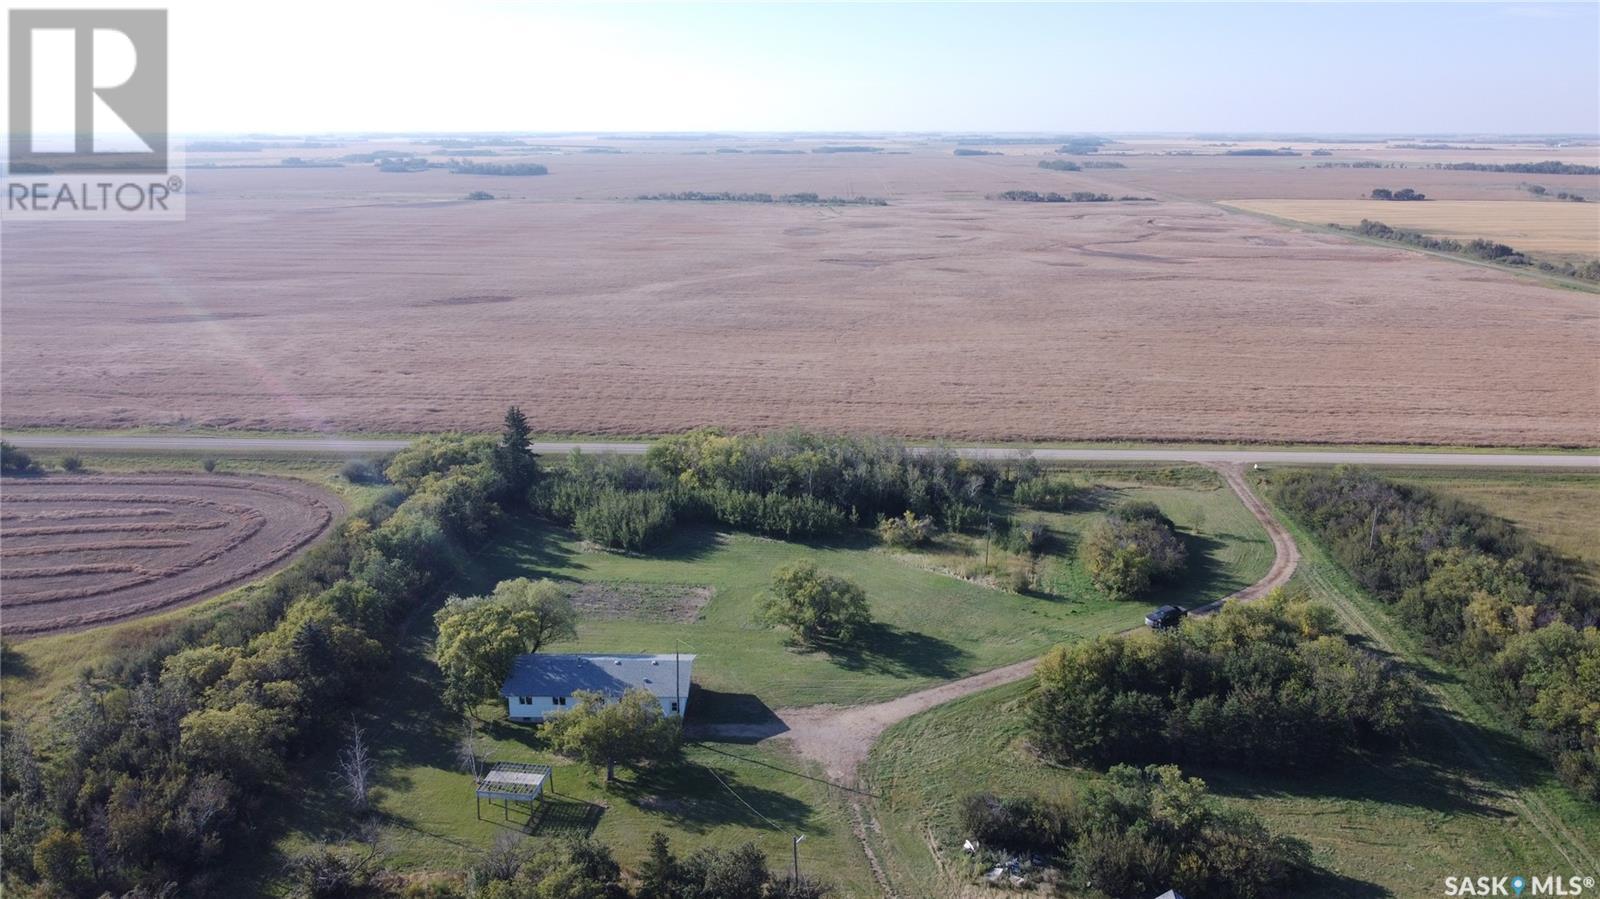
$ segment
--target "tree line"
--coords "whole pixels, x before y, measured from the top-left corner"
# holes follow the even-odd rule
[[[1401,624],[1422,639],[1428,650],[1463,670],[1476,691],[1533,733],[1563,781],[1589,798],[1600,798],[1600,709],[1594,699],[1600,692],[1600,599],[1575,564],[1525,536],[1506,521],[1469,504],[1359,470],[1288,474],[1273,491],[1277,501],[1320,539],[1360,586],[1393,608]]]
[[[1475,163],[1471,162],[1449,163],[1436,163],[1429,167],[1442,170],[1557,175],[1600,175],[1600,166],[1575,164],[1552,160],[1530,163]]]
[[[487,163],[458,158],[451,158],[446,165],[452,173],[463,174],[501,176],[540,176],[549,174],[548,167],[542,164],[522,162],[516,163]]]
[[[680,524],[709,524],[786,538],[818,538],[909,513],[950,530],[969,530],[983,525],[989,500],[1021,489],[1026,503],[1064,502],[1073,487],[1048,478],[1034,460],[1003,464],[960,458],[946,449],[917,450],[887,438],[834,436],[795,431],[761,435],[729,435],[710,428],[656,441],[643,457],[569,455],[565,464],[547,471],[530,496],[532,508],[597,544],[638,551],[660,543]],[[1020,486],[1044,478],[1038,486]]]
[[[1142,632],[1058,647],[1041,661],[1027,711],[1032,743],[1048,758],[1064,763],[1101,766],[1121,762],[1201,762],[1230,767],[1288,769],[1321,765],[1334,759],[1401,746],[1414,726],[1417,704],[1415,683],[1409,676],[1345,640],[1330,608],[1280,591],[1255,603],[1230,603],[1213,616],[1190,620],[1174,633]]]
[[[813,192],[802,192],[780,195],[756,192],[715,192],[686,191],[680,192],[638,195],[635,199],[652,201],[708,202],[773,203],[800,205],[825,205],[888,206],[887,200],[875,197],[855,197],[821,196]]]
[[[1503,265],[1534,268],[1543,273],[1592,282],[1600,282],[1600,260],[1590,260],[1582,264],[1536,259],[1505,244],[1485,239],[1475,239],[1463,242],[1448,238],[1437,238],[1416,231],[1392,227],[1380,221],[1362,219],[1359,225],[1349,228],[1335,224],[1329,226],[1336,230],[1347,230],[1363,236],[1400,243],[1428,250],[1455,254]]]
[[[1426,200],[1426,195],[1409,188],[1394,190],[1386,188],[1374,188],[1370,193],[1370,199],[1386,201],[1421,201]]]
[[[1074,191],[1068,194],[1063,194],[1056,192],[1040,192],[1028,190],[1008,190],[998,194],[990,195],[989,199],[1019,202],[1050,203],[1065,203],[1129,201],[1154,201],[1153,197],[1127,196],[1114,197],[1108,194],[1083,191]]]

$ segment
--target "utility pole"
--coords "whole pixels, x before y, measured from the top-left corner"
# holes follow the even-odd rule
[[[806,838],[802,833],[794,836],[792,841],[793,855],[793,879],[798,882],[800,876],[798,862],[798,844]]]

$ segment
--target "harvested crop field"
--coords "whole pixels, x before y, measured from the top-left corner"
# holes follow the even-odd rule
[[[331,528],[342,507],[338,499],[310,485],[290,480],[242,476],[210,477],[167,475],[52,476],[4,482],[4,507],[0,517],[0,629],[7,635],[35,634],[80,628],[147,614],[212,596],[277,569]]]
[[[344,169],[192,169],[188,221],[127,229],[8,226],[4,251],[3,401],[6,427],[208,427],[273,430],[403,432],[492,427],[509,403],[520,403],[541,432],[652,435],[706,425],[755,430],[795,425],[957,439],[1102,439],[1597,445],[1600,437],[1600,298],[1473,266],[1293,228],[1133,185],[1154,166],[1190,166],[1199,180],[1255,177],[1369,179],[1375,173],[1287,168],[1310,160],[1117,156],[1127,169],[1056,173],[1036,167],[1050,147],[958,158],[948,148],[886,142],[882,153],[717,154],[659,142],[626,145],[623,153],[541,154],[551,174],[525,178]],[[884,207],[636,201],[638,194],[685,191],[799,193],[886,198]],[[1006,203],[985,196],[1007,189],[1155,194],[1159,203]],[[1429,176],[1476,184],[1483,173],[1429,171]],[[463,201],[467,190],[492,191],[500,200]]]
[[[1224,201],[1228,206],[1312,224],[1357,225],[1363,219],[1381,221],[1390,226],[1418,231],[1431,236],[1468,240],[1482,238],[1509,244],[1516,249],[1536,253],[1577,256],[1587,258],[1600,257],[1600,203],[1579,203],[1555,201],[1431,200],[1420,202],[1349,200],[1254,199]]]

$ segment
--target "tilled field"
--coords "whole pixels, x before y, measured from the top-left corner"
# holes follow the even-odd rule
[[[56,476],[5,482],[0,525],[0,629],[7,635],[35,634],[80,628],[146,614],[212,596],[277,568],[328,530],[342,507],[336,498],[312,486],[288,480],[251,477],[207,477],[170,475]]]
[[[1486,268],[1292,228],[1182,197],[1359,197],[1376,185],[1411,186],[1438,198],[1525,198],[1524,175],[1452,171],[1315,169],[1312,158],[1106,157],[1127,167],[1056,173],[1036,167],[1049,148],[972,159],[925,146],[881,154],[706,154],[630,152],[547,156],[549,176],[526,178],[375,172],[371,167],[194,169],[187,222],[110,231],[83,227],[8,228],[3,262],[5,426],[403,432],[490,428],[516,402],[545,433],[643,435],[714,425],[746,431],[801,426],[963,440],[1212,440],[1540,445],[1600,443],[1600,298]],[[888,207],[637,201],[638,194],[688,190],[883,196]],[[1009,189],[1151,195],[1158,201],[1042,204],[987,199]],[[492,191],[495,201],[464,201],[467,190]]]

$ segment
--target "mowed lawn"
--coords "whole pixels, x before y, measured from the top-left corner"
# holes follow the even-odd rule
[[[1093,504],[1102,507],[1127,499],[1154,500],[1182,528],[1201,525],[1199,534],[1190,534],[1191,577],[1142,602],[1111,602],[1091,586],[1075,556],[1077,536],[1101,514],[1093,509],[1064,514],[1020,513],[1023,518],[1043,518],[1053,530],[1052,550],[1040,563],[1043,592],[1023,595],[970,582],[943,572],[953,556],[981,554],[983,540],[946,541],[923,553],[889,552],[865,535],[839,545],[805,545],[740,534],[691,529],[655,553],[633,556],[587,548],[574,533],[528,518],[512,521],[503,538],[483,553],[458,587],[461,593],[488,592],[499,579],[544,576],[562,581],[710,587],[713,596],[693,622],[585,617],[576,643],[561,649],[643,652],[691,651],[699,656],[694,673],[699,715],[741,716],[752,710],[828,703],[845,705],[884,700],[936,683],[1037,656],[1054,644],[1137,626],[1152,602],[1202,602],[1238,589],[1264,574],[1273,556],[1265,532],[1226,488],[1121,485],[1098,490]],[[804,559],[859,583],[867,594],[875,624],[849,652],[803,652],[788,646],[785,633],[759,622],[759,608],[775,567]]]
[[[694,586],[711,588],[712,596],[692,621],[589,615],[579,626],[579,640],[554,650],[697,652],[690,721],[747,720],[790,705],[870,702],[1039,654],[1051,645],[1136,626],[1150,603],[1114,603],[1094,593],[1072,555],[1077,535],[1099,512],[1087,510],[1046,517],[1058,532],[1048,559],[1056,586],[1041,595],[1021,596],[930,570],[963,547],[951,543],[927,554],[886,552],[865,534],[845,545],[813,546],[708,530],[689,530],[658,552],[637,557],[588,548],[571,532],[531,518],[514,518],[455,587],[462,594],[488,590],[500,579],[523,576],[602,584],[643,597]],[[848,896],[878,895],[870,870],[852,831],[846,792],[819,779],[819,770],[788,755],[782,743],[757,745],[690,742],[683,763],[637,775],[623,772],[623,782],[607,790],[598,776],[551,754],[534,727],[505,722],[502,705],[484,705],[484,753],[492,760],[552,763],[556,796],[535,825],[487,805],[478,820],[469,777],[457,758],[465,722],[441,706],[439,672],[429,657],[432,628],[420,615],[382,702],[362,711],[379,758],[381,841],[395,864],[413,871],[447,870],[471,861],[502,833],[529,831],[539,840],[588,833],[612,846],[625,866],[639,862],[653,830],[668,834],[680,851],[755,841],[778,867],[789,857],[791,834],[802,833],[801,870],[826,877]],[[1102,507],[1131,497],[1157,501],[1181,526],[1201,521],[1203,534],[1192,539],[1196,599],[1233,589],[1265,573],[1272,553],[1264,533],[1228,490],[1206,482],[1196,486],[1139,486],[1123,474],[1120,481],[1093,493],[1092,505]],[[860,650],[833,656],[790,649],[780,632],[756,622],[756,610],[776,565],[807,558],[864,586],[877,622]],[[347,836],[354,818],[333,788],[331,749],[302,765],[297,804],[286,813],[283,853]],[[257,882],[272,885],[277,863],[255,862]]]

